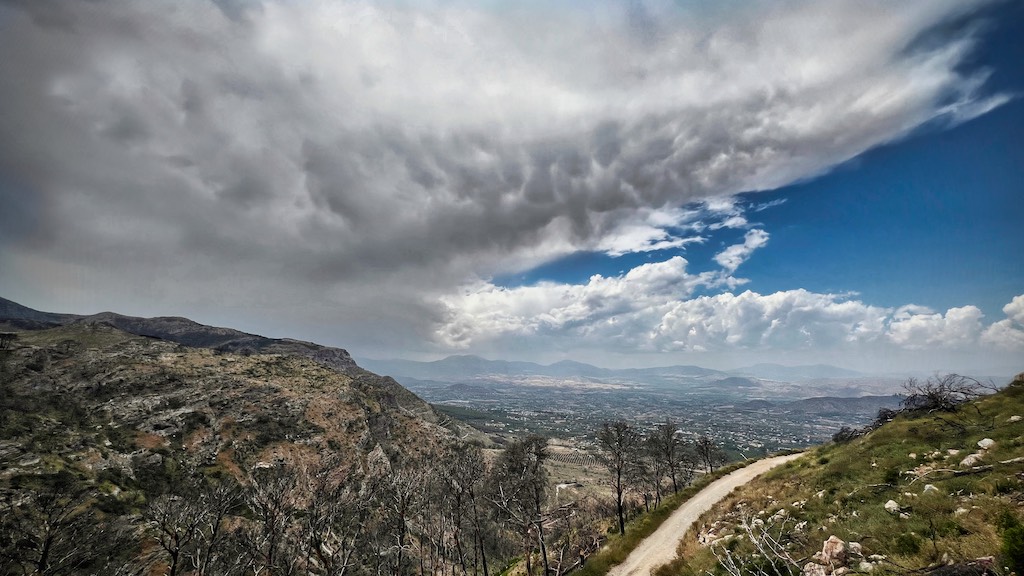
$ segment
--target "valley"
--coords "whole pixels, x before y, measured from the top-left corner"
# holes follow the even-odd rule
[[[652,427],[669,419],[678,423],[682,435],[691,440],[703,434],[713,437],[735,458],[751,458],[828,441],[839,428],[863,426],[874,418],[880,408],[897,408],[902,379],[849,373],[833,367],[807,367],[783,372],[783,367],[761,366],[762,379],[749,370],[726,372],[690,366],[626,370],[608,370],[574,362],[545,366],[528,363],[506,363],[473,357],[454,357],[433,363],[395,362],[360,360],[360,364],[390,376],[444,413],[462,420],[487,433],[499,437],[534,433],[574,441],[583,449],[593,449],[593,435],[602,421],[627,420],[641,427]],[[789,377],[790,381],[769,378]]]

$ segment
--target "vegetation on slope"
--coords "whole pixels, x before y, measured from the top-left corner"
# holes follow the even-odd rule
[[[1024,374],[997,393],[945,406],[912,401],[899,414],[881,414],[887,422],[862,435],[848,434],[848,440],[822,446],[739,489],[702,519],[680,547],[680,559],[658,574],[792,573],[819,574],[927,572],[937,574],[1023,573],[1024,502]],[[942,383],[938,378],[924,385]]]

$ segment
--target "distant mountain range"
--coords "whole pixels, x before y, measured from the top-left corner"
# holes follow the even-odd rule
[[[488,376],[522,377],[533,376],[572,378],[607,378],[628,380],[647,379],[682,378],[719,383],[724,386],[758,386],[751,378],[763,380],[794,382],[825,379],[852,379],[865,377],[866,374],[829,365],[797,366],[792,367],[775,364],[760,364],[727,371],[716,370],[692,365],[677,365],[649,368],[609,369],[567,360],[547,365],[530,362],[491,360],[472,355],[454,355],[440,360],[427,362],[395,359],[387,360],[361,359],[359,364],[372,371],[392,376],[398,379],[409,378],[455,382],[473,381]]]

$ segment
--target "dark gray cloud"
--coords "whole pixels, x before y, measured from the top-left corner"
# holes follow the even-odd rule
[[[147,312],[212,314],[237,323],[251,306],[263,310],[255,328],[320,332],[350,346],[422,346],[451,313],[438,300],[476,278],[519,270],[580,249],[640,250],[668,237],[657,235],[682,203],[749,190],[769,189],[816,174],[943,114],[963,118],[996,102],[978,95],[976,77],[960,69],[976,31],[963,25],[947,31],[942,42],[913,42],[983,3],[952,1],[761,2],[732,11],[687,12],[668,2],[601,3],[584,12],[571,7],[484,9],[461,3],[432,5],[216,0],[17,2],[0,2],[0,193],[4,267],[0,288],[9,297],[36,294],[40,305],[58,309],[62,299]]]

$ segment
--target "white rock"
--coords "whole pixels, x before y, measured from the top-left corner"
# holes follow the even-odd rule
[[[1019,415],[1012,415],[1008,420],[1008,422],[1012,422],[1010,423],[1021,421],[1022,417]]]
[[[845,541],[832,534],[823,544],[821,555],[822,560],[827,564],[841,564],[845,562],[846,556],[846,550]]]
[[[911,459],[915,459],[916,461],[917,455],[916,453],[909,453],[908,456]]]
[[[827,572],[825,567],[821,565],[812,562],[808,562],[803,568],[802,573],[801,571],[802,576],[827,576]]]
[[[967,467],[972,467],[982,462],[983,456],[981,453],[973,453],[964,458],[960,463],[960,466]]]
[[[954,456],[959,454],[961,450],[957,449],[948,449],[947,452],[949,456]]]
[[[866,561],[861,561],[858,566],[858,570],[861,572],[866,572],[870,573],[874,570],[875,566],[873,563]]]
[[[832,576],[847,576],[851,571],[850,567],[843,566],[838,568],[837,568],[832,572]]]
[[[954,516],[961,516],[968,513],[970,511],[967,509],[962,507],[958,507],[954,512]]]
[[[986,450],[990,448],[995,445],[995,441],[989,438],[985,438],[981,440],[976,444],[983,450]]]
[[[899,515],[899,518],[905,520],[910,518],[910,514],[908,513],[902,513],[902,511]]]
[[[858,542],[852,541],[848,543],[849,549],[849,553],[857,555],[863,555],[863,550],[862,545]]]
[[[895,514],[899,512],[900,508],[899,504],[893,500],[888,500],[884,505],[885,510],[891,514]]]
[[[922,493],[937,492],[938,492],[938,488],[931,484],[926,484],[923,489]]]

